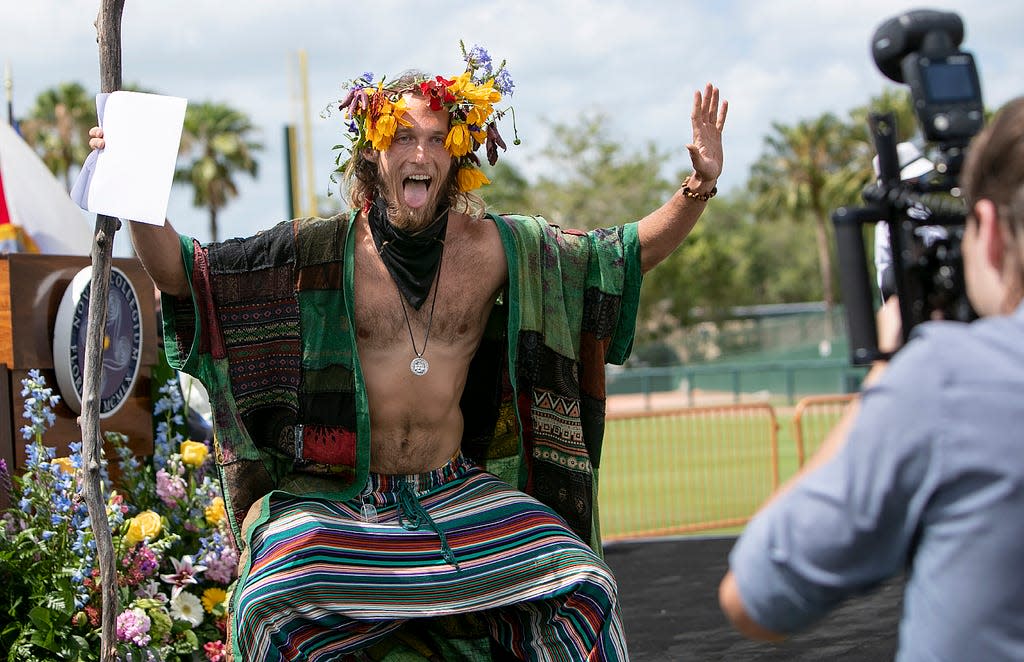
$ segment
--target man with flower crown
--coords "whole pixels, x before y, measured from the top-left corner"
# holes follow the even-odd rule
[[[340,168],[352,210],[334,218],[290,220],[249,238],[203,246],[170,227],[131,223],[133,244],[162,296],[169,361],[200,379],[211,393],[216,451],[230,523],[243,554],[230,605],[233,654],[236,660],[335,659],[510,659],[627,660],[614,576],[601,558],[596,502],[603,428],[605,362],[622,363],[630,353],[641,276],[671,253],[693,227],[712,195],[723,164],[722,135],[728,105],[711,84],[693,95],[692,173],[668,202],[641,220],[587,233],[559,229],[539,217],[486,214],[474,190],[487,182],[476,153],[482,146],[491,165],[506,146],[497,125],[509,110],[495,107],[514,87],[504,64],[494,67],[487,52],[478,46],[463,53],[467,69],[451,78],[414,72],[376,82],[370,73],[351,81],[340,105],[352,144]],[[103,148],[102,131],[94,128],[92,146]]]

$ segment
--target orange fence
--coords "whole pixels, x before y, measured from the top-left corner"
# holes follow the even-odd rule
[[[779,484],[778,425],[774,409],[767,402],[679,409],[635,414],[610,414],[607,419],[600,474],[600,521],[604,540],[670,535],[742,526]]]
[[[798,466],[802,466],[807,458],[815,453],[833,426],[838,422],[847,406],[856,397],[855,393],[843,395],[811,396],[801,399],[795,409],[793,419],[794,442],[796,446]]]

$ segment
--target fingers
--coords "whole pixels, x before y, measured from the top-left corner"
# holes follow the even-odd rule
[[[99,127],[92,127],[89,131],[90,140],[89,143],[90,148],[95,149],[103,149],[105,145],[105,142],[103,138],[103,130]]]
[[[719,130],[723,130],[728,110],[728,102],[720,99],[720,90],[709,82],[702,91],[695,91],[693,108],[691,114],[691,119],[694,124],[705,124],[714,126]]]
[[[705,111],[705,118],[713,123],[718,111],[719,99],[719,90],[709,82],[706,86],[705,91],[705,100],[706,104]]]

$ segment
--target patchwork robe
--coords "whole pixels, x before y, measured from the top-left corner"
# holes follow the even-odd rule
[[[355,212],[327,219],[307,218],[284,222],[254,236],[205,246],[183,235],[180,247],[193,295],[189,298],[163,297],[166,348],[171,366],[200,378],[211,395],[215,434],[215,454],[232,531],[240,548],[248,546],[239,529],[250,507],[275,490],[342,501],[356,496],[366,483],[369,464],[369,413],[354,332],[353,261]],[[471,364],[461,406],[464,417],[463,454],[553,509],[600,555],[597,491],[605,411],[605,363],[622,363],[631,351],[641,279],[640,252],[636,223],[586,233],[560,229],[539,217],[490,215],[484,220],[497,226],[508,262],[509,283],[491,314],[481,344]]]

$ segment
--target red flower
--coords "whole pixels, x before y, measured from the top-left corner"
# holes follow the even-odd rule
[[[446,79],[439,75],[433,80],[428,80],[420,83],[420,93],[429,98],[430,109],[434,111],[438,111],[442,109],[444,103],[453,103],[456,99],[454,95],[447,88],[455,81]]]

